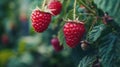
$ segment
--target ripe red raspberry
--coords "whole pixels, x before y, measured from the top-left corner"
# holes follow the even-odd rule
[[[51,17],[52,18],[50,13],[45,12],[38,10],[40,9],[35,9],[32,13],[31,15],[32,25],[35,31],[40,33],[41,32],[45,31],[48,27],[51,21]]]
[[[63,30],[66,41],[67,45],[72,48],[73,48],[79,43],[85,32],[85,27],[83,22],[75,21],[68,21],[64,26]]]
[[[52,16],[53,14],[54,16],[60,14],[60,13],[62,9],[62,5],[60,1],[55,0],[51,1],[48,5],[48,9],[52,12]]]
[[[59,38],[53,38],[51,41],[51,43],[56,52],[58,52],[62,50],[63,49],[63,45],[60,45],[60,43],[58,39]]]

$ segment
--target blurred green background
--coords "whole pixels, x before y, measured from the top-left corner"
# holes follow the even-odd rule
[[[58,24],[53,24],[51,23],[49,27],[46,31],[42,33],[38,33],[34,32],[33,28],[31,26],[30,16],[31,12],[38,4],[39,7],[43,0],[0,0],[0,67],[75,67],[75,64],[72,62],[74,62],[71,56],[70,57],[71,52],[70,48],[64,48],[63,51],[59,52],[60,53],[55,52],[52,46],[51,45],[50,40],[51,40],[53,35],[57,35],[59,28],[59,23],[61,21],[57,21],[58,23]],[[54,16],[53,20],[55,18]]]

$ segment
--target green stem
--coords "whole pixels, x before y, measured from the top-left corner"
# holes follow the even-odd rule
[[[43,11],[46,3],[46,0],[43,0],[42,9]]]
[[[76,16],[76,0],[74,0],[74,4],[73,9],[74,9],[73,14],[73,20],[75,20]]]

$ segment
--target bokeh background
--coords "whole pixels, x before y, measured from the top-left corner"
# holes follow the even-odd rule
[[[50,40],[51,40],[53,36],[58,34],[60,20],[59,22],[58,20],[56,25],[55,23],[53,24],[51,23],[49,27],[45,32],[41,33],[36,33],[33,29],[31,25],[30,17],[31,11],[37,6],[41,7],[40,6],[43,0],[0,0],[0,67],[75,67],[74,61],[73,58],[75,57],[71,56],[71,52],[72,52],[70,48],[65,48],[60,52],[55,52],[52,46],[51,45]],[[56,17],[52,18],[55,19]]]

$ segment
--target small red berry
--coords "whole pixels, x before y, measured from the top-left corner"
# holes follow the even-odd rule
[[[38,10],[40,9],[35,9],[32,13],[31,15],[32,25],[35,31],[40,33],[41,32],[45,31],[48,27],[51,21],[51,17],[52,18],[50,13],[45,12]]]
[[[58,39],[59,38],[53,38],[51,41],[51,43],[56,52],[58,52],[62,50],[63,49],[63,45],[60,45],[60,43]]]
[[[55,0],[51,1],[48,5],[48,9],[52,12],[52,16],[53,14],[54,16],[60,14],[60,13],[62,9],[62,5],[60,1]]]
[[[9,43],[9,39],[8,35],[5,34],[1,36],[3,37],[0,39],[2,39],[2,43],[6,45],[7,44]]]
[[[66,42],[69,47],[73,48],[79,43],[85,32],[85,27],[83,23],[83,22],[69,21],[64,25],[64,26],[63,30],[66,41]]]

